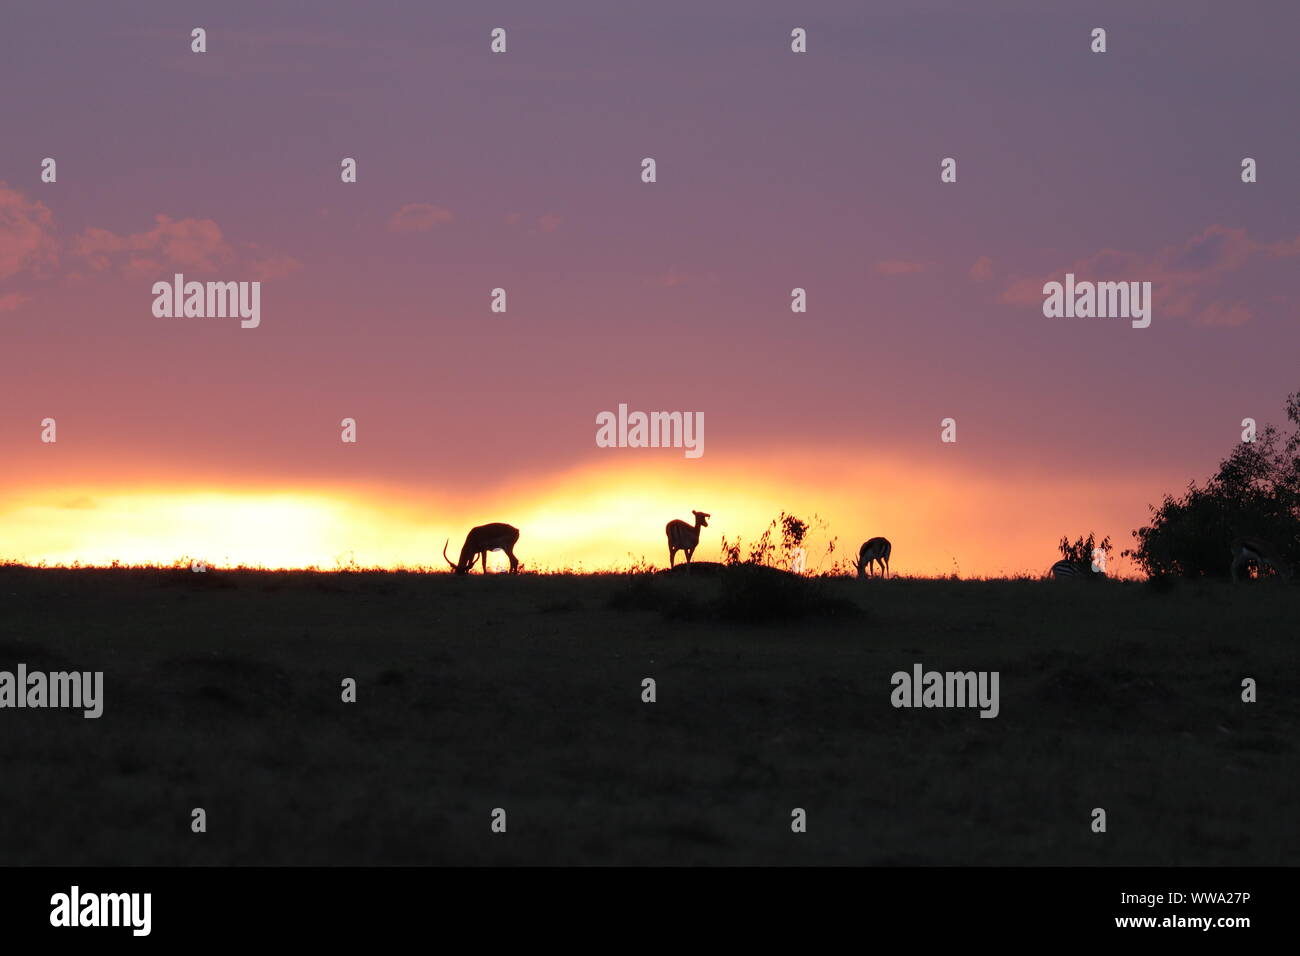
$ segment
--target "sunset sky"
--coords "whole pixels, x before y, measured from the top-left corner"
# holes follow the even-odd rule
[[[654,3],[42,3],[6,9],[0,91],[0,559],[60,562],[203,560],[272,566],[435,565],[472,524],[505,520],[522,528],[517,553],[527,567],[607,568],[641,557],[666,565],[665,521],[711,512],[697,558],[717,560],[719,535],[752,537],[782,510],[825,519],[843,547],[886,534],[898,574],[1044,572],[1060,537],[1094,530],[1124,546],[1161,496],[1207,476],[1240,436],[1243,417],[1281,423],[1285,395],[1300,388],[1300,69],[1293,49],[1300,15],[1291,3],[670,2]],[[1152,281],[1153,321],[1044,318],[1041,285],[1069,272],[1087,279]],[[244,330],[236,318],[155,318],[151,286],[180,272],[189,280],[262,281],[260,328]],[[596,415],[619,407],[704,413],[705,454],[690,460],[678,449],[597,448]],[[508,290],[508,313],[488,311],[493,287]],[[790,312],[791,288],[807,288],[808,313]],[[507,29],[507,53],[489,52],[489,30]],[[1107,29],[1108,52],[1090,53],[1090,30]],[[790,52],[792,28],[808,30],[808,53]],[[942,158],[957,159],[958,182],[939,182]],[[1241,183],[1241,158],[1257,160],[1259,182]],[[342,158],[357,158],[358,182],[340,182]],[[640,182],[641,158],[656,158],[658,182]],[[342,418],[357,420],[358,443],[340,442]],[[207,29],[208,53],[189,51],[195,26]],[[945,417],[957,420],[957,443],[939,442]],[[41,182],[43,158],[57,160],[57,183]],[[57,443],[40,441],[44,418],[57,420]]]

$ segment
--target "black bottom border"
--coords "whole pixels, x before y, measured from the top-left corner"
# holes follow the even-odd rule
[[[665,933],[724,934],[730,945],[749,936],[771,945],[779,933],[812,945],[827,932],[849,932],[851,939],[886,938],[901,933],[921,941],[1081,938],[1233,942],[1261,932],[1270,936],[1287,931],[1297,872],[1295,868],[619,868],[80,868],[0,868],[0,922],[7,942],[34,937],[97,944],[112,939],[215,943],[281,939],[337,945],[394,936],[452,943],[466,932],[477,938],[516,934],[525,939],[598,937],[609,931],[665,938]],[[149,893],[149,936],[136,936],[130,926],[53,926],[64,894],[63,916],[70,914],[73,885],[83,910],[89,894]],[[1215,920],[1207,929],[1189,920]]]

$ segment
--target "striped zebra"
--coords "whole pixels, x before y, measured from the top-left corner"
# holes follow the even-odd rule
[[[1256,565],[1258,575],[1262,577],[1269,566],[1285,579],[1290,580],[1295,572],[1283,559],[1279,550],[1266,540],[1258,537],[1240,537],[1233,540],[1230,547],[1233,560],[1230,569],[1231,579],[1235,584],[1239,579],[1240,574],[1251,562]]]
[[[1066,580],[1088,580],[1094,574],[1089,564],[1072,562],[1065,560],[1057,561],[1051,568],[1048,575],[1053,579],[1059,581]]]
[[[889,575],[889,562],[892,546],[888,539],[881,537],[874,537],[864,542],[861,547],[855,565],[858,577],[867,577],[869,569],[874,576],[875,567],[879,565],[885,577]]]
[[[676,553],[679,549],[685,553],[686,563],[690,565],[694,552],[698,545],[701,527],[707,527],[707,519],[712,515],[694,510],[695,526],[680,520],[670,521],[665,527],[670,555],[670,569],[673,565]]]

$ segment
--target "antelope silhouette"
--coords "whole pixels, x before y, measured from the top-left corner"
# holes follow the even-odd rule
[[[684,551],[687,565],[691,563],[694,552],[698,545],[701,527],[707,527],[707,519],[712,515],[698,511],[692,511],[696,522],[694,526],[680,520],[670,521],[665,527],[670,555],[670,569],[674,564],[675,555],[678,550]]]
[[[519,564],[512,547],[517,543],[520,533],[518,529],[506,523],[492,523],[472,528],[468,534],[462,547],[458,562],[454,563],[447,556],[447,547],[449,540],[444,543],[443,556],[455,574],[465,574],[469,572],[476,560],[481,557],[483,572],[487,574],[487,551],[504,550],[510,562],[510,573],[517,573]]]

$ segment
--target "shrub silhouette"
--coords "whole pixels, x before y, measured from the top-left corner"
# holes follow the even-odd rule
[[[1075,565],[1086,568],[1091,572],[1094,555],[1098,549],[1104,554],[1108,566],[1113,549],[1109,536],[1105,537],[1100,543],[1096,541],[1094,532],[1090,531],[1086,539],[1081,536],[1071,544],[1068,537],[1063,537],[1057,546],[1063,559]]]
[[[1151,578],[1164,575],[1227,577],[1230,564],[1229,546],[1234,536],[1255,535],[1275,543],[1288,563],[1300,561],[1300,391],[1287,396],[1286,414],[1295,429],[1288,438],[1270,423],[1255,436],[1255,442],[1240,442],[1220,464],[1217,472],[1202,486],[1193,481],[1181,496],[1166,495],[1158,507],[1151,507],[1152,523],[1132,532],[1137,546],[1125,551]]]
[[[712,622],[726,624],[759,625],[811,619],[848,620],[861,616],[861,609],[853,602],[830,593],[828,581],[807,578],[779,569],[757,564],[742,563],[730,566],[717,565],[718,574],[705,577],[684,573],[630,574],[625,583],[610,595],[608,606],[616,610],[656,611],[668,620]]]
[[[762,534],[749,548],[748,556],[742,560],[743,543],[740,537],[730,541],[725,535],[721,535],[722,564],[729,567],[746,566],[756,566],[784,569],[790,568],[797,550],[804,547],[813,532],[826,532],[828,527],[826,522],[814,513],[811,523],[783,510],[778,517],[772,520]],[[822,559],[833,556],[836,550],[837,538],[831,537],[828,542]]]

